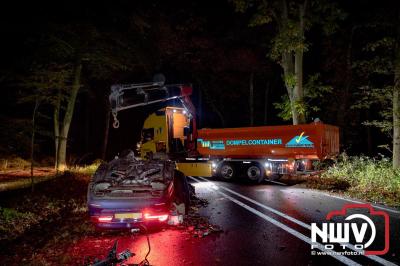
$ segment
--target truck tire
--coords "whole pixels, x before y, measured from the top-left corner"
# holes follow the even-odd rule
[[[235,174],[235,170],[232,164],[228,163],[225,163],[221,165],[218,170],[219,174],[217,175],[224,180],[229,181],[233,179]]]
[[[265,173],[263,168],[256,164],[253,164],[249,166],[246,171],[247,176],[250,181],[260,183],[265,179]]]

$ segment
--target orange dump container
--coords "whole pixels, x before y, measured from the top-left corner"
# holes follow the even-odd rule
[[[319,123],[314,123],[298,125],[274,126],[249,127],[239,128],[207,129],[198,130],[197,149],[200,154],[205,157],[218,158],[251,158],[300,159],[304,158],[321,160],[337,156],[339,152],[339,128],[335,126]]]

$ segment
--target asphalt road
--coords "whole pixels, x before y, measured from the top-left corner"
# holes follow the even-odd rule
[[[400,265],[400,211],[380,206],[374,206],[374,210],[386,212],[389,216],[390,232],[390,248],[387,254],[380,256],[350,255],[312,255],[310,241],[311,235],[310,224],[326,222],[326,215],[333,210],[341,210],[345,203],[360,203],[326,194],[322,192],[267,182],[257,185],[247,184],[242,182],[230,183],[200,177],[190,178],[190,182],[195,186],[197,195],[210,201],[208,206],[200,209],[200,214],[208,217],[211,223],[219,225],[224,231],[219,234],[213,234],[203,238],[194,238],[178,230],[166,230],[150,234],[151,252],[148,258],[152,265],[328,265]],[[145,255],[147,251],[147,242],[144,236],[128,236],[124,239],[120,239],[120,250],[127,248],[133,251],[137,255],[128,262],[139,262]],[[376,242],[371,246],[378,250],[384,246],[384,218],[378,217],[373,220],[376,226]],[[87,242],[87,246],[95,246],[97,239],[92,239],[93,243]],[[353,210],[348,212],[362,213],[362,210]],[[314,251],[319,252],[325,248],[320,247]]]
[[[387,266],[391,263],[400,264],[400,211],[375,205],[374,210],[384,211],[389,215],[390,233],[390,250],[385,256],[365,256],[361,255],[347,256],[312,255],[309,242],[311,237],[310,224],[326,222],[326,215],[333,210],[341,210],[345,203],[361,203],[343,199],[321,192],[266,182],[260,185],[254,185],[242,183],[229,183],[201,178],[191,178],[200,197],[208,198],[210,205],[203,210],[203,214],[209,216],[211,221],[223,227],[226,233],[219,238],[211,248],[214,254],[220,255],[222,264],[231,265],[264,265],[268,264],[277,265],[328,265],[347,264],[354,265],[358,264],[365,265],[383,264]],[[377,219],[375,223],[377,230],[377,239],[376,248],[383,247],[383,241],[379,241],[379,236],[383,235],[384,229],[384,221]]]

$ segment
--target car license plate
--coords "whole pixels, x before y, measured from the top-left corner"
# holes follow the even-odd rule
[[[116,219],[137,219],[142,218],[142,213],[116,213],[115,216]]]

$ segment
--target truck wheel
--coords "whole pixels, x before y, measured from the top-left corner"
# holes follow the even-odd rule
[[[263,181],[265,177],[264,175],[265,175],[263,170],[260,166],[256,165],[251,165],[247,170],[247,176],[251,181],[259,183]]]
[[[226,163],[222,165],[219,170],[219,176],[223,179],[229,181],[227,180],[232,180],[234,176],[235,172],[235,171],[232,165],[227,163]]]

